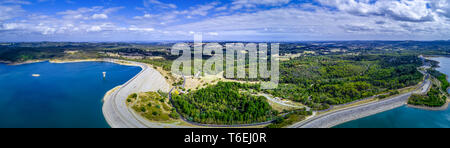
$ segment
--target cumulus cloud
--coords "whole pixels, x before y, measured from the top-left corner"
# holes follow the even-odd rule
[[[85,31],[90,32],[97,32],[102,31],[102,27],[100,26],[92,26]]]
[[[86,8],[86,7],[75,9],[77,10],[68,10],[61,12],[56,13],[60,15],[61,15],[66,19],[82,19],[86,20],[91,19],[107,19],[110,17],[107,15],[115,12],[119,10],[125,8],[123,7],[118,7],[106,8],[106,9],[100,6],[93,6],[95,7]]]
[[[95,19],[107,19],[108,17],[108,15],[104,14],[96,14],[92,15],[92,18]]]
[[[435,10],[438,14],[442,15],[448,18],[450,18],[450,1],[446,0],[432,0],[430,4],[431,8]]]
[[[20,16],[21,14],[25,12],[25,10],[23,10],[21,6],[17,5],[10,6],[4,5],[0,5],[0,21],[6,20],[16,17]]]
[[[413,0],[415,1],[407,0],[379,0],[375,2],[371,0],[319,0],[317,1],[323,5],[335,8],[341,11],[356,15],[367,16],[385,16],[395,20],[403,21],[418,22],[426,22],[434,20],[434,14],[432,10],[428,8],[428,1],[424,0]]]
[[[2,27],[1,25],[0,30],[5,30],[3,31],[7,30],[25,29],[23,28],[25,28],[25,25],[24,24],[12,23],[4,23],[6,24],[2,24]]]

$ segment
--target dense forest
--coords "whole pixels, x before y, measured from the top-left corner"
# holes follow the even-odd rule
[[[317,110],[327,109],[331,105],[343,104],[392,90],[402,88],[409,86],[415,85],[421,81],[423,76],[417,69],[422,63],[420,59],[415,55],[366,55],[362,56],[313,56],[301,57],[284,62],[280,65],[281,77],[281,83],[278,89],[264,91],[275,96],[303,103]]]
[[[269,121],[273,118],[276,113],[269,104],[264,97],[258,97],[244,91],[251,89],[257,90],[259,85],[244,84],[233,82],[220,82],[216,85],[207,87],[187,94],[175,95],[173,97],[173,105],[177,108],[179,113],[188,120],[205,124],[225,124],[229,125],[234,124],[248,124]]]

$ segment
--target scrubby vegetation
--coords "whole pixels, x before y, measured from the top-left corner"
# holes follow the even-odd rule
[[[130,106],[136,112],[142,116],[152,121],[168,121],[179,118],[179,114],[177,113],[176,113],[175,109],[170,106],[166,97],[162,97],[166,94],[161,92],[160,93],[154,92],[146,92],[148,93],[131,94],[127,99],[127,105]]]
[[[409,99],[408,104],[415,105],[431,107],[438,107],[442,106],[446,103],[447,99],[448,98],[444,95],[441,95],[439,88],[435,87],[434,87],[426,94],[428,95],[423,95],[413,94]]]
[[[409,98],[408,104],[421,106],[434,107],[438,107],[442,106],[447,102],[447,98],[448,94],[447,89],[449,87],[449,83],[446,75],[434,69],[431,69],[427,71],[429,72],[432,77],[431,79],[435,79],[435,81],[432,81],[432,86],[430,90],[426,95],[422,95],[414,94]]]
[[[286,116],[279,117],[271,124],[266,127],[268,128],[282,128],[295,123],[303,120],[308,116],[312,115],[312,113],[311,111],[307,111],[303,109],[304,110],[297,110],[287,114]]]
[[[441,85],[441,89],[445,92],[447,92],[447,90],[450,86],[450,85],[447,79],[447,75],[444,74],[438,71],[433,69],[434,70],[428,70],[429,73],[434,77],[440,81]]]
[[[216,85],[207,87],[188,94],[174,95],[173,97],[174,105],[178,110],[187,120],[205,124],[224,124],[228,125],[235,124],[248,124],[269,121],[274,117],[274,112],[269,104],[264,97],[258,97],[250,94],[244,91],[251,89],[259,89],[258,85],[244,84],[233,82],[220,82]]]

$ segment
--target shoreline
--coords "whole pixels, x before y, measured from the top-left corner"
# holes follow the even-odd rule
[[[102,108],[102,112],[105,119],[110,128],[147,128],[149,127],[154,128],[177,127],[183,127],[183,126],[152,122],[145,119],[145,118],[138,116],[125,104],[125,100],[130,93],[162,90],[167,92],[169,85],[165,79],[158,71],[153,69],[149,64],[130,61],[108,58],[92,58],[90,59],[51,59],[33,60],[17,63],[5,61],[0,61],[2,63],[13,66],[44,62],[48,62],[54,64],[76,63],[83,62],[108,62],[120,65],[139,67],[142,69],[138,73],[123,84],[114,87],[106,92],[101,100],[103,103]],[[128,84],[134,84],[131,86]],[[165,85],[168,88],[164,88]]]
[[[450,101],[448,98],[447,101],[444,105],[443,105],[439,107],[432,107],[421,105],[419,105],[407,104],[407,107],[418,109],[430,111],[443,111],[448,109]],[[428,60],[434,61],[438,63],[438,66],[435,68],[432,68],[432,69],[436,70],[436,68],[437,68],[441,68],[440,64],[442,63],[439,61],[434,60],[433,58],[438,58],[442,57],[446,58],[450,58],[450,56],[430,55],[432,56],[426,56],[424,57]],[[445,73],[447,82],[449,77],[446,73]],[[446,88],[448,89],[444,90],[448,92],[450,89],[450,88]],[[445,74],[444,73],[440,72],[443,74]]]
[[[126,104],[126,99],[129,94],[143,92],[156,91],[160,90],[168,92],[170,86],[162,75],[156,70],[152,68],[148,64],[130,61],[116,60],[126,62],[121,64],[129,64],[142,67],[142,71],[141,71],[136,75],[120,87],[115,90],[111,90],[103,98],[104,102],[102,109],[105,119],[111,128],[175,128],[189,128],[189,126],[185,126],[174,123],[173,124],[167,123],[154,122],[150,121],[143,117],[138,115],[130,108]]]
[[[0,60],[0,64],[4,64],[12,66],[15,66],[29,64],[38,63],[42,62],[49,61],[48,59],[43,59],[41,60],[29,60],[22,62],[18,62],[4,61]]]
[[[439,107],[434,107],[422,106],[407,104],[407,107],[418,109],[430,111],[444,111],[448,109],[449,105],[450,102],[448,100],[443,106]]]
[[[127,61],[123,60],[108,58],[94,58],[92,59],[50,59],[34,60],[30,60],[23,62],[16,62],[4,61],[0,61],[0,64],[5,64],[11,66],[18,66],[23,65],[36,63],[47,62],[54,64],[76,63],[85,62],[108,62],[117,64],[121,65],[130,66],[140,67],[143,68],[140,65],[131,63]]]

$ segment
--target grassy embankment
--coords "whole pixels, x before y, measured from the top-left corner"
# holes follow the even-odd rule
[[[131,107],[134,111],[147,119],[151,121],[169,121],[178,119],[179,117],[174,108],[173,109],[169,103],[167,96],[167,93],[158,92],[145,92],[147,93],[131,94],[127,99],[127,105]]]
[[[310,111],[306,111],[303,109],[304,110],[298,110],[292,111],[292,112],[287,114],[287,115],[283,117],[279,117],[271,124],[266,127],[267,128],[282,128],[300,121],[305,120],[308,116],[312,115],[312,112]]]
[[[428,70],[428,72],[432,75],[432,79],[434,79],[434,81],[432,81],[432,86],[430,90],[426,95],[414,94],[409,98],[408,104],[413,105],[419,106],[434,107],[440,107],[446,104],[448,94],[447,89],[450,85],[445,74],[433,69],[434,70]]]

